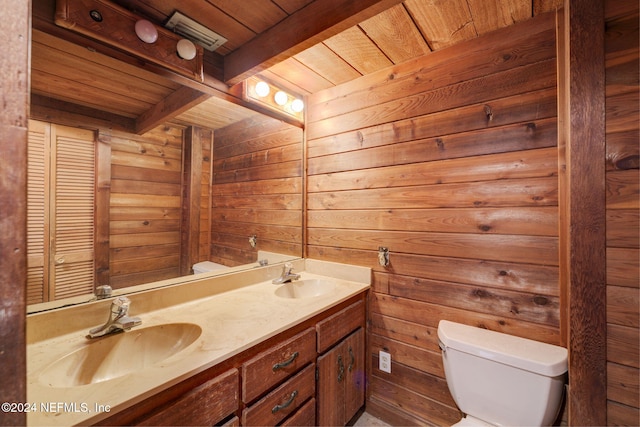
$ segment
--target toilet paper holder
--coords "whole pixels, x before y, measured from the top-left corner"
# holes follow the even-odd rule
[[[390,264],[390,256],[389,249],[385,247],[379,247],[378,250],[378,261],[381,266],[386,267]]]

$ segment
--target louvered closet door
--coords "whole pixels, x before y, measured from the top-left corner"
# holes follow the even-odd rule
[[[29,190],[28,223],[29,279],[28,290],[30,303],[64,298],[93,292],[94,274],[94,205],[95,183],[95,139],[92,131],[30,121],[29,154]],[[31,178],[41,173],[43,177],[31,184]],[[37,159],[41,150],[43,160]],[[42,150],[37,147],[42,140]],[[40,294],[42,299],[34,301]]]
[[[48,256],[49,247],[48,212],[49,189],[50,185],[49,176],[50,170],[49,166],[50,150],[50,126],[45,123],[30,120],[28,136],[27,209],[27,250],[28,254],[27,267],[27,304],[44,302],[49,300],[49,267],[48,258],[45,262],[45,252]]]
[[[56,126],[52,126],[51,137],[53,147],[52,158],[54,184],[51,195],[52,206],[55,219],[52,218],[50,267],[51,271],[52,289],[56,299],[93,292],[94,274],[94,253],[93,249],[94,233],[95,156],[95,146],[93,131]]]

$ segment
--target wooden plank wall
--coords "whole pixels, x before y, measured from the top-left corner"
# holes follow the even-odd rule
[[[367,410],[397,425],[426,424],[449,425],[460,418],[446,385],[436,334],[438,320],[446,319],[560,345],[560,326],[558,254],[558,187],[555,25],[555,14],[547,14],[517,25],[312,95],[308,107],[308,182],[307,241],[309,257],[369,266],[375,271],[369,314],[369,349],[370,377]],[[383,349],[392,355],[392,374],[378,371],[378,351]],[[389,247],[391,264],[386,269],[377,264],[377,247]]]
[[[109,135],[101,133],[101,139],[109,139],[111,146],[110,249],[110,284],[114,289],[179,276],[182,173],[183,128],[164,124],[141,136],[114,131]]]
[[[5,49],[6,56],[0,64],[0,96],[3,106],[0,122],[0,250],[2,256],[2,267],[0,271],[0,367],[0,401],[5,402],[26,402],[26,329],[27,237],[26,229],[27,207],[27,147],[28,135],[30,66],[30,18],[31,2],[1,1],[3,18],[0,22],[0,36],[8,43]],[[26,411],[1,411],[0,416],[0,426],[26,425]]]
[[[198,262],[203,261],[208,261],[210,257],[211,247],[211,214],[212,206],[211,199],[212,179],[213,131],[204,129],[200,131],[204,134],[200,139],[202,146],[201,189],[200,194],[200,212],[199,239]]]
[[[296,256],[302,256],[302,129],[265,116],[257,116],[214,131],[212,204],[211,221],[211,261],[231,266],[257,261],[257,249]],[[250,247],[248,238],[253,235],[257,236],[257,248]]]
[[[606,63],[606,156],[607,260],[607,399],[607,425],[637,425],[640,419],[640,395],[639,391],[640,365],[640,313],[639,264],[640,260],[639,191],[639,104],[638,79],[639,73],[638,2],[610,0],[606,3],[605,59]]]

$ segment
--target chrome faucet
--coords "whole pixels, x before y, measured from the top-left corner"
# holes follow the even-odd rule
[[[91,329],[86,338],[94,338],[103,336],[113,332],[128,330],[135,326],[140,325],[142,322],[139,317],[129,317],[128,314],[129,307],[131,302],[127,297],[122,296],[115,299],[112,303],[110,309],[109,317],[104,325]]]
[[[293,267],[292,263],[287,262],[283,265],[283,269],[280,277],[272,280],[272,284],[281,284],[295,280],[299,280],[300,276],[301,275],[292,273]]]

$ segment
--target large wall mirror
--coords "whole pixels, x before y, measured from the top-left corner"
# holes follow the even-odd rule
[[[54,26],[42,24],[52,19],[46,2],[35,2],[31,68],[31,116],[29,137],[28,300],[30,312],[65,304],[92,300],[95,286],[110,285],[117,293],[180,277],[193,281],[191,266],[197,262],[208,261],[221,266],[219,273],[257,266],[260,257],[302,257],[303,137],[301,128],[217,97],[200,93],[158,73],[109,54],[85,47],[80,40],[61,38]],[[183,106],[178,114],[158,125],[151,120],[176,103]]]

